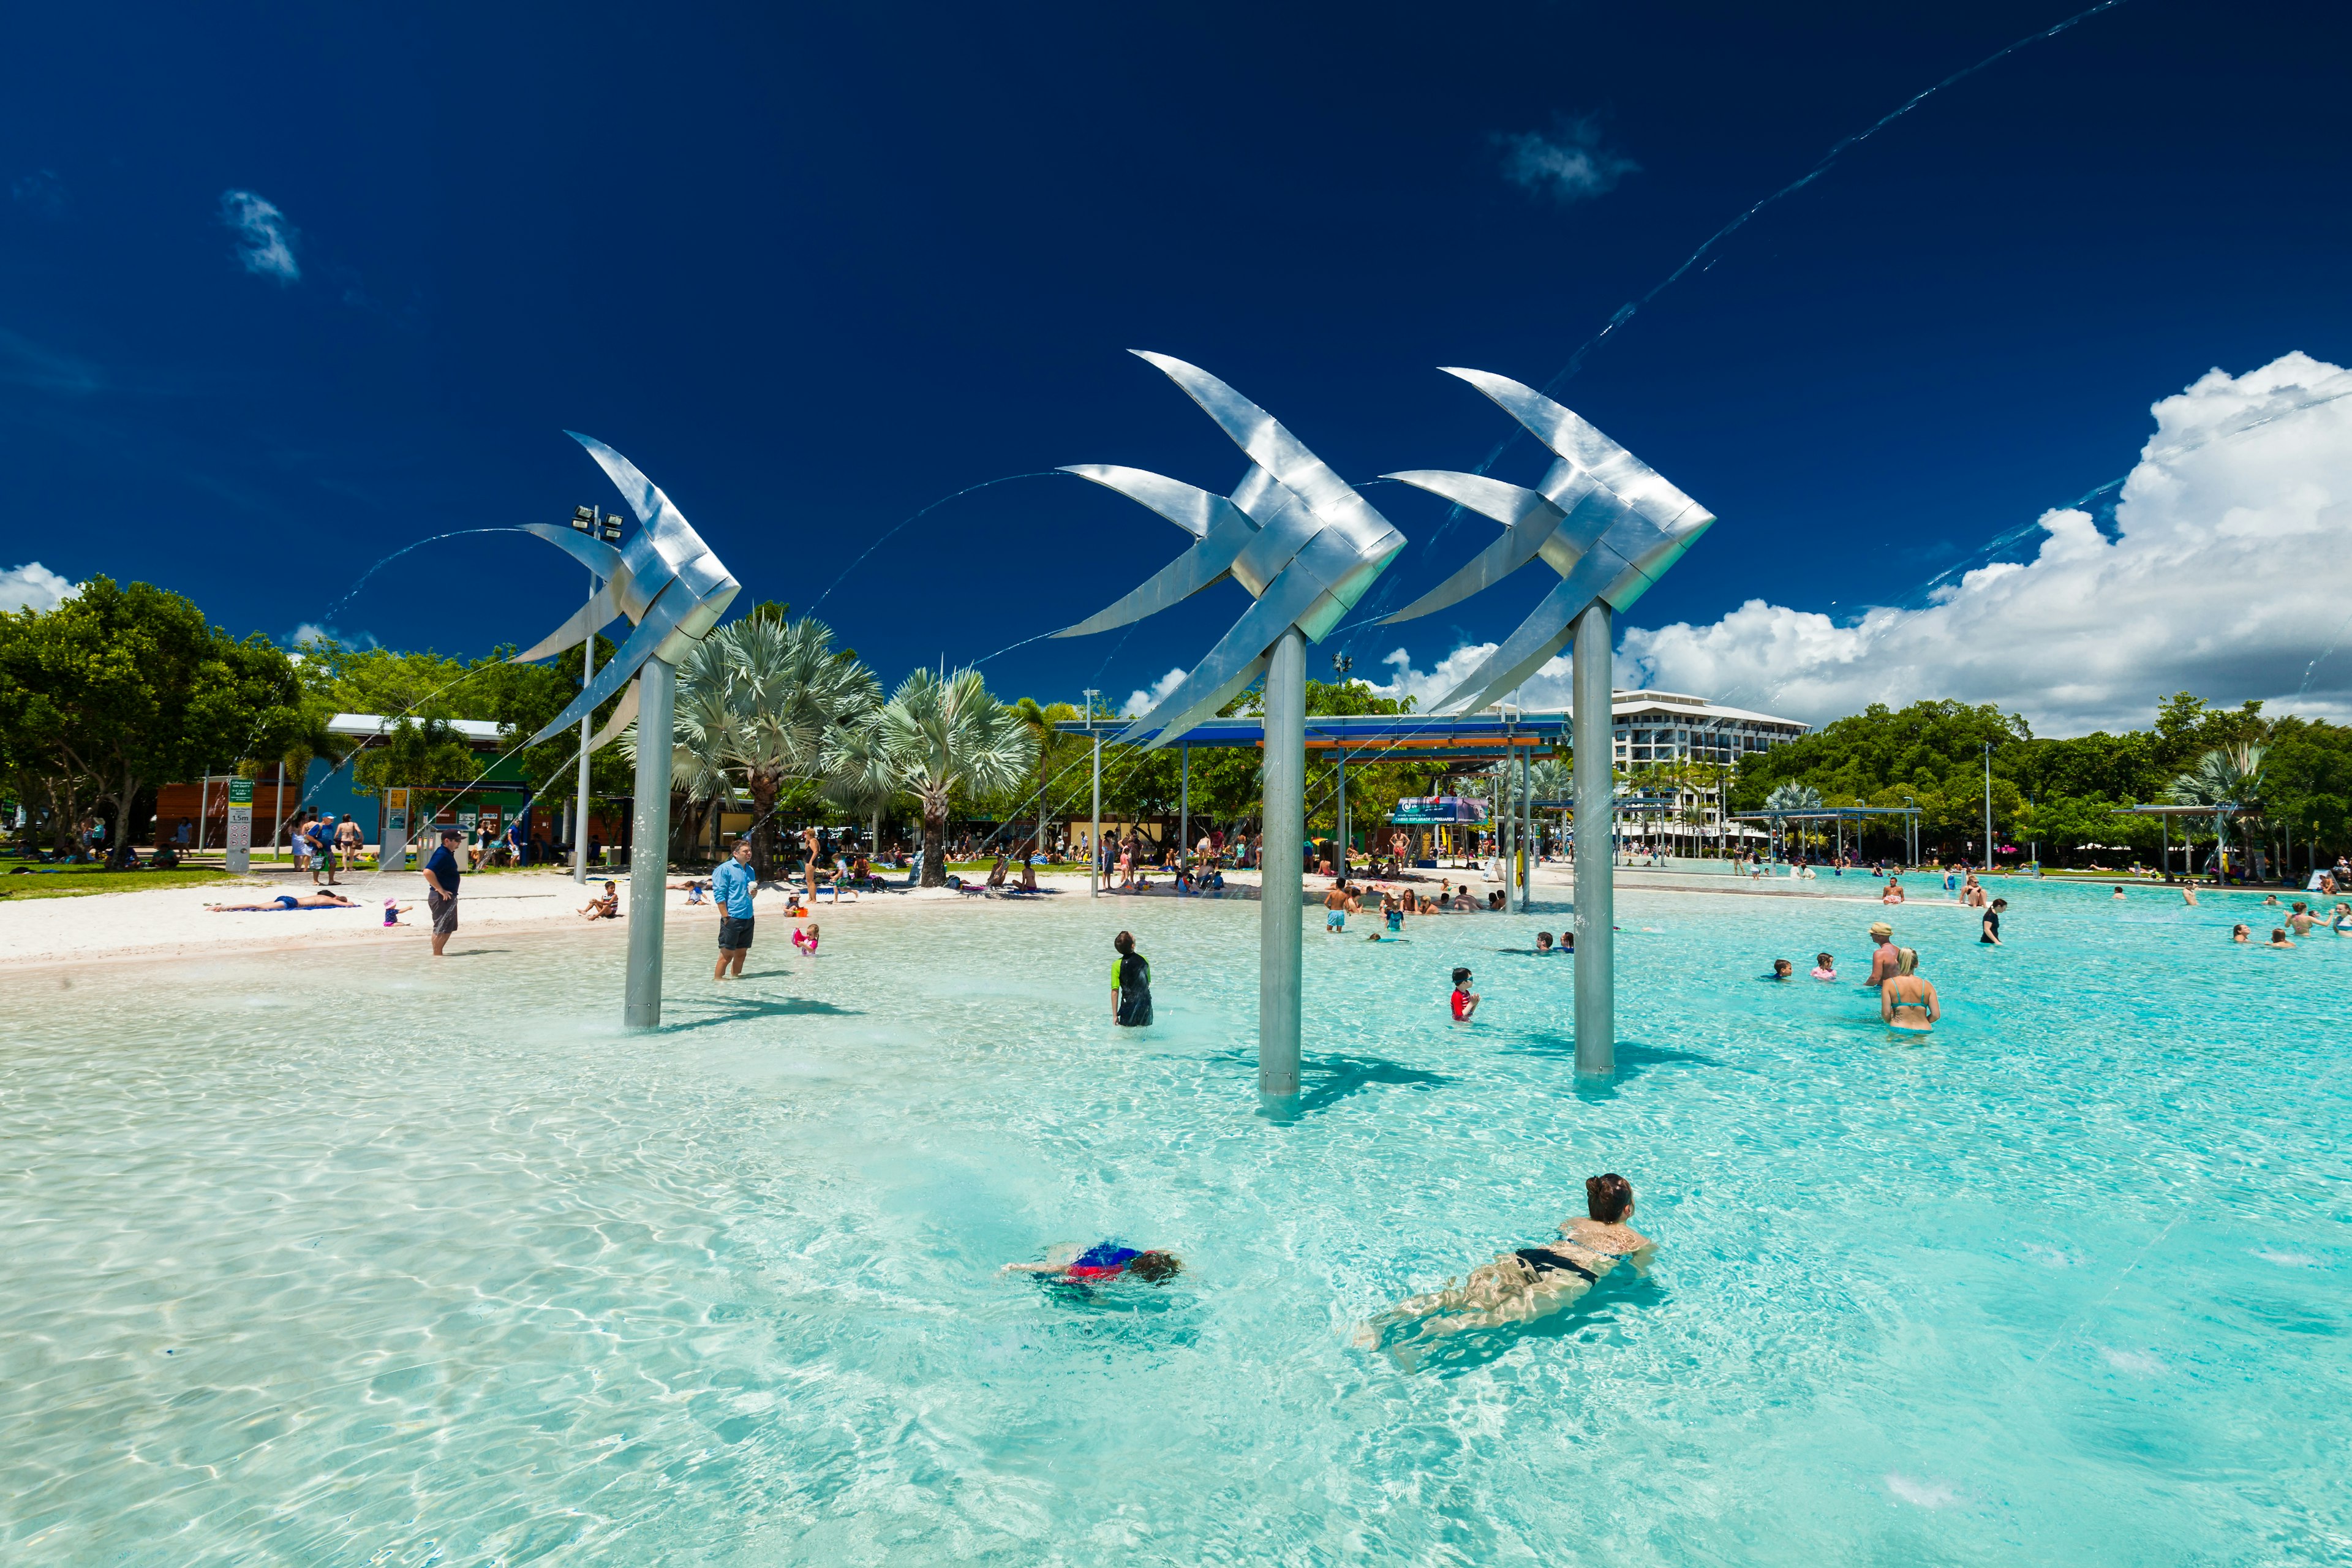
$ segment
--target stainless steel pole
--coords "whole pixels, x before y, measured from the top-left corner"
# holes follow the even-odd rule
[[[582,718],[580,728],[581,751],[577,765],[576,786],[577,809],[573,832],[575,883],[585,884],[588,869],[586,858],[587,826],[590,806],[590,758],[588,750],[593,718],[593,711]],[[593,679],[596,628],[591,627],[583,642],[583,690],[586,689]],[[592,599],[599,587],[595,573],[591,572],[589,589]],[[646,727],[640,717],[639,739],[654,731]],[[632,866],[632,910],[635,904],[634,859]],[[656,1004],[658,1008],[658,983],[656,979]],[[667,792],[663,797],[667,808]]]
[[[1180,821],[1177,846],[1179,865],[1189,864],[1189,744],[1180,746]]]
[[[1990,868],[1993,851],[1990,764],[1990,742],[1983,742],[1984,787],[1983,808],[1983,828],[1984,834],[1981,867],[1989,871]]]
[[[1101,736],[1097,733],[1093,736],[1093,759],[1092,769],[1093,789],[1091,837],[1089,843],[1090,863],[1090,896],[1100,896],[1104,869],[1101,816]]]
[[[1274,645],[1265,683],[1265,735],[1261,872],[1261,956],[1259,1085],[1262,1096],[1287,1099],[1297,1095],[1300,1046],[1305,741],[1305,636],[1294,626]]]
[[[1345,879],[1349,841],[1346,781],[1346,751],[1343,745],[1335,748],[1337,765],[1337,799],[1336,820],[1338,843],[1335,854],[1334,869],[1341,880]]]
[[[660,1024],[665,925],[665,892],[673,751],[676,669],[658,657],[646,660],[639,675],[638,743],[635,770],[633,835],[629,861],[629,927],[625,1026],[652,1029]]]
[[[1612,612],[1605,601],[1596,601],[1580,614],[1574,630],[1572,677],[1572,761],[1577,850],[1574,885],[1576,937],[1574,1009],[1576,1072],[1584,1076],[1614,1074],[1613,1031]]]
[[[1536,821],[1532,800],[1532,736],[1528,748],[1521,752],[1520,762],[1523,876],[1519,912],[1529,912],[1532,905],[1532,880],[1538,847],[1536,833]]]
[[[286,767],[282,755],[278,763],[272,831],[274,840],[271,858],[274,865],[280,859],[278,842],[282,842],[284,836],[283,799]]]

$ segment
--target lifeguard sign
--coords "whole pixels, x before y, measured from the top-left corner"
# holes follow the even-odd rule
[[[409,790],[404,788],[387,788],[384,792],[385,823],[382,837],[378,864],[382,869],[399,869],[404,866],[409,830]]]

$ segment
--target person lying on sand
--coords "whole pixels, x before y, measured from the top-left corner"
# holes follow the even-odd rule
[[[307,897],[281,894],[269,902],[241,905],[209,904],[205,907],[211,912],[276,912],[288,910],[352,908],[359,907],[354,901],[331,892],[321,892]]]

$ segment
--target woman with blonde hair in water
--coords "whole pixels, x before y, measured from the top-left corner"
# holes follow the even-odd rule
[[[1409,1298],[1358,1328],[1353,1341],[1364,1348],[1385,1347],[1398,1354],[1397,1338],[1435,1336],[1538,1319],[1573,1303],[1619,1264],[1631,1259],[1639,1267],[1654,1245],[1628,1224],[1635,1209],[1633,1191],[1625,1177],[1612,1172],[1586,1180],[1588,1215],[1562,1222],[1555,1240],[1497,1256],[1494,1262],[1475,1268],[1458,1284],[1450,1279],[1441,1289]],[[1408,1349],[1399,1359],[1413,1359]]]
[[[1923,1034],[1940,1018],[1940,1003],[1933,984],[1916,973],[1918,957],[1916,949],[1905,948],[1898,951],[1895,974],[1883,983],[1881,989],[1881,1019],[1893,1029]]]

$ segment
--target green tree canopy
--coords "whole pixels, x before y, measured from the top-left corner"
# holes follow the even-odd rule
[[[18,611],[0,635],[0,721],[13,765],[52,779],[86,781],[90,802],[112,807],[111,853],[119,858],[140,826],[131,817],[143,788],[230,769],[247,759],[275,756],[308,727],[300,687],[288,655],[257,633],[240,640],[208,624],[198,607],[183,596],[141,582],[125,587],[100,575],[52,611]]]

